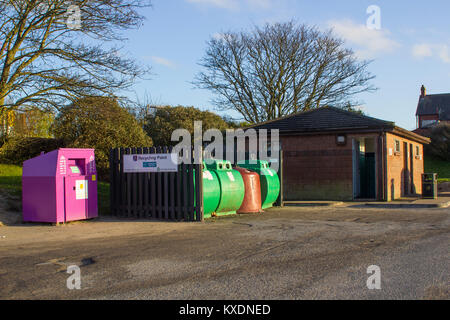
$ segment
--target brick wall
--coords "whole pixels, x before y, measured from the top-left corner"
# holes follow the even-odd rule
[[[317,135],[315,136],[284,136],[280,137],[282,148],[284,153],[283,174],[284,200],[352,200],[353,193],[352,188],[352,146],[351,139],[347,138],[347,145],[341,146],[336,145],[336,135]]]
[[[415,194],[422,194],[421,175],[424,171],[423,154],[423,145],[419,143],[388,133],[386,133],[387,163],[387,193],[388,201],[407,195],[412,193],[405,194],[404,190],[405,178],[404,174],[406,170],[410,174],[410,144],[413,144],[413,152],[412,156],[413,162],[413,180],[412,182],[415,190]],[[395,152],[395,140],[400,141],[400,153]],[[408,151],[405,155],[404,148],[404,142],[408,142]],[[416,146],[419,146],[419,157],[416,157]],[[408,159],[406,168],[404,164],[405,156]]]
[[[336,135],[296,136],[281,136],[281,141],[284,154],[284,172],[283,176],[284,182],[284,196],[285,200],[353,200],[353,176],[352,143],[352,138],[374,138],[375,146],[375,153],[378,149],[378,133],[366,133],[364,134],[348,134],[345,145],[341,146],[336,144]],[[380,166],[382,162],[381,156],[377,153],[376,160],[376,197],[381,199],[383,195],[383,186],[381,178],[382,171]]]
[[[336,144],[336,135],[282,136],[280,138],[284,156],[283,163],[283,178],[284,200],[353,200],[352,139],[361,137],[370,138],[375,138],[375,143],[378,143],[378,133],[371,134],[348,134],[346,144],[342,146]],[[410,181],[410,143],[413,147],[413,184],[416,195],[422,193],[421,182],[421,176],[424,170],[423,161],[423,145],[419,143],[386,132],[387,197],[388,201],[405,195],[403,191],[405,175],[403,142],[407,142],[408,149],[407,156],[408,162],[407,167],[408,177]],[[377,198],[381,199],[383,195],[384,184],[382,182],[383,171],[381,166],[384,161],[377,153],[376,177],[377,189]],[[395,140],[400,141],[400,153],[395,153]],[[419,149],[419,157],[415,156],[417,145]],[[392,148],[392,155],[388,150]]]

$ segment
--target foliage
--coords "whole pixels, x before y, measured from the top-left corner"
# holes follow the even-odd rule
[[[342,105],[342,109],[348,111],[356,113],[360,115],[365,115],[364,111],[360,108],[356,107],[358,106],[354,106],[350,103],[348,103],[343,106]]]
[[[182,128],[187,129],[193,137],[194,132],[194,121],[202,121],[202,132],[214,128],[222,131],[231,127],[226,121],[216,114],[209,111],[203,111],[193,107],[175,106],[177,107],[165,106],[163,107],[158,107],[153,114],[148,115],[145,122],[144,129],[153,140],[155,145],[163,146],[173,145],[177,143],[171,141],[171,137],[173,130]]]
[[[2,123],[2,132],[4,137],[10,136],[37,137],[50,138],[51,136],[50,129],[55,117],[53,112],[46,112],[36,108],[31,108],[27,110],[10,110],[4,109],[3,116],[0,116],[0,123]]]
[[[152,141],[145,133],[134,117],[114,99],[105,97],[87,97],[79,100],[70,106],[63,108],[55,120],[53,131],[55,137],[63,139],[67,147],[80,148],[95,148],[97,170],[101,179],[108,179],[109,157],[110,148],[123,147],[133,147],[152,146]]]
[[[11,126],[15,121],[15,112],[14,110],[10,110],[6,108],[1,108],[1,104],[0,107],[0,147],[5,143],[8,135],[10,131]]]
[[[236,129],[241,128],[245,128],[251,125],[252,124],[246,121],[242,121],[236,120],[231,117],[227,116],[222,116],[223,119],[227,124],[230,128]]]
[[[446,161],[450,162],[450,124],[446,123],[442,123],[432,127],[429,136],[431,138],[431,142],[429,145],[425,145],[425,152],[430,155],[436,158]]]
[[[357,102],[351,99],[358,93],[375,90],[370,81],[375,77],[367,71],[368,61],[360,61],[352,51],[343,47],[344,41],[335,37],[331,31],[322,32],[315,27],[287,22],[288,23],[267,24],[262,27],[256,27],[250,32],[226,32],[209,40],[206,53],[200,63],[204,70],[197,75],[194,83],[197,87],[211,90],[217,96],[213,101],[220,110],[237,110],[247,122],[256,123],[327,105],[342,107],[349,104],[353,107]]]
[[[9,138],[5,144],[0,148],[0,161],[1,163],[21,165],[24,161],[37,156],[42,152],[49,152],[58,148],[64,147],[64,142],[60,139],[47,138],[33,137],[25,137],[19,136]]]
[[[442,181],[450,179],[450,163],[449,161],[445,161],[439,158],[434,157],[428,154],[425,154],[424,161],[424,169],[425,173],[437,173],[438,175],[438,181]]]

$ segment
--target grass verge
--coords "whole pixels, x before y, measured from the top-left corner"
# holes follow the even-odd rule
[[[21,195],[21,190],[22,169],[20,166],[4,164],[0,164],[0,188],[6,192],[11,193],[15,195]]]
[[[424,162],[425,172],[426,173],[437,173],[438,175],[438,181],[441,182],[446,182],[450,181],[450,162],[436,158],[428,156],[425,156]]]

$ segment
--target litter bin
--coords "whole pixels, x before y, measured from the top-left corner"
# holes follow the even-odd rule
[[[97,182],[94,149],[73,149],[61,148],[28,160],[23,163],[22,187],[23,221],[57,223],[94,218],[98,216],[97,195]]]
[[[436,173],[426,173],[422,174],[422,198],[427,199],[437,199],[438,196],[437,175]]]
[[[260,178],[261,188],[261,193],[262,209],[270,208],[277,199],[279,195],[280,189],[280,183],[278,175],[273,169],[269,168],[269,164],[268,161],[262,160],[247,160],[243,161],[239,161],[238,166],[254,171],[259,174]]]

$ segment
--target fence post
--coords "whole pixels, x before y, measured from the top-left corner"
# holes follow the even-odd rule
[[[150,214],[149,213],[150,204],[149,199],[149,192],[150,174],[147,172],[143,175],[144,187],[143,193],[144,191],[143,198],[143,213],[145,218],[149,218]],[[149,152],[149,148],[144,146],[143,150],[143,154],[147,155]]]
[[[112,148],[110,149],[109,160],[109,165],[110,171],[109,169],[110,179],[110,186],[109,193],[110,197],[109,201],[110,205],[110,214],[114,216],[115,206],[115,200],[114,193],[116,185],[115,178],[116,169],[115,166],[115,159],[114,154],[115,156],[114,149]]]
[[[127,211],[126,215],[127,217],[131,217],[132,211],[132,205],[131,207],[132,201],[132,182],[131,177],[132,173],[124,173],[125,178],[126,182],[126,213]],[[131,150],[130,148],[126,148],[124,153],[128,155],[131,154]]]
[[[120,166],[119,183],[120,196],[119,201],[120,201],[119,206],[119,215],[123,216],[124,215],[125,215],[126,192],[124,185],[125,183],[125,178],[123,162],[123,156],[125,151],[124,147],[119,149],[120,153],[119,158],[120,159],[119,164]]]
[[[195,201],[196,205],[195,211],[196,213],[195,220],[198,221],[203,221],[204,219],[204,215],[203,192],[203,174],[202,170],[203,164],[203,148],[199,147],[199,163],[195,164],[195,178],[194,176],[195,182],[195,193],[196,197]]]
[[[183,168],[182,164],[178,164],[177,168],[176,179],[176,220],[181,220],[183,216],[182,205],[182,196],[181,198],[183,188],[182,187],[182,168]],[[180,154],[178,154],[178,157],[180,157]]]
[[[169,176],[169,195],[170,215],[170,219],[175,221],[176,217],[176,210],[175,205],[176,207],[175,192],[175,177],[176,173],[170,171]],[[168,152],[170,156],[171,156],[173,149],[173,147],[169,147]]]
[[[151,212],[151,218],[155,219],[157,217],[156,213],[157,211],[156,202],[157,178],[157,173],[150,173],[150,192]],[[149,151],[150,155],[156,153],[156,149],[155,147],[151,147]]]
[[[136,189],[137,197],[137,201],[136,206],[137,204],[136,214],[135,212],[136,217],[140,218],[144,217],[143,208],[143,192],[144,188],[143,179],[144,173],[137,173],[137,191]],[[136,148],[137,154],[143,154],[143,148],[141,147]]]
[[[164,218],[165,220],[169,220],[169,182],[168,175],[170,175],[166,172],[164,172],[163,175],[163,190],[164,212]],[[163,153],[166,154],[168,153],[168,148],[165,146],[163,149]]]
[[[279,160],[279,165],[278,174],[280,182],[280,191],[279,196],[276,202],[276,205],[282,207],[284,206],[283,191],[283,151],[280,147],[279,153],[279,157],[278,162]]]

